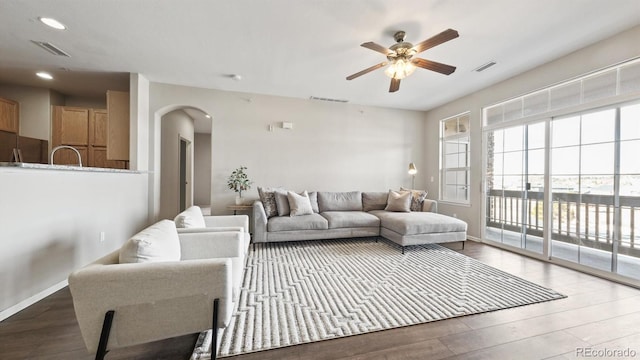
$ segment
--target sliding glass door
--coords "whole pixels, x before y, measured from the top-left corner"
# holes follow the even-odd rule
[[[636,104],[581,113],[554,119],[551,123],[551,160],[552,212],[551,257],[566,260],[604,271],[640,278],[639,254],[636,239],[639,225],[640,167],[640,105]]]
[[[545,122],[513,126],[485,132],[486,170],[485,179],[486,189],[486,203],[485,238],[492,241],[538,253],[543,253],[544,187],[545,159]]]

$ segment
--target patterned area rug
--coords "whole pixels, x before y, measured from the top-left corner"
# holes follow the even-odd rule
[[[258,246],[248,257],[244,282],[230,326],[223,331],[219,356],[227,356],[365,333],[564,298],[561,294],[494,268],[454,251],[438,245],[427,245],[411,247],[402,255],[398,246],[384,241],[371,238],[279,243]],[[210,331],[201,334],[192,359],[210,359]]]

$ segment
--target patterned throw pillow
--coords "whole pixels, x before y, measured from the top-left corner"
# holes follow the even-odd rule
[[[411,211],[422,211],[423,204],[428,194],[427,191],[412,189],[407,189],[401,186],[400,191],[407,191],[411,192],[412,196],[411,205],[410,207]]]
[[[267,218],[273,217],[278,215],[278,210],[277,210],[275,194],[276,189],[272,188],[266,188],[258,187],[258,191],[260,199],[263,204]]]

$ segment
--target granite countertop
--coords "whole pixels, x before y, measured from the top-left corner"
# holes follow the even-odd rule
[[[124,169],[104,168],[90,167],[82,167],[71,165],[55,165],[36,163],[10,162],[0,162],[0,168],[13,168],[34,169],[53,170],[70,171],[93,172],[120,173],[130,173],[137,174],[142,173],[139,171]]]

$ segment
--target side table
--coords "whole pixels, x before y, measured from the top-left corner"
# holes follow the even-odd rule
[[[232,210],[234,215],[237,215],[237,212],[240,211],[245,211],[250,212],[252,209],[252,205],[227,205],[227,209],[230,210]]]

